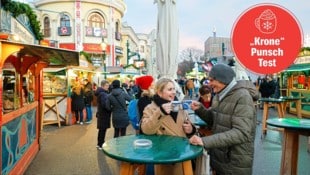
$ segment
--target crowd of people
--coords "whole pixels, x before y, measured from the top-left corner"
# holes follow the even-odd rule
[[[97,148],[101,149],[104,142],[107,129],[111,127],[111,122],[114,129],[114,137],[118,137],[126,135],[126,129],[130,123],[127,107],[131,100],[138,99],[137,105],[139,120],[139,126],[137,134],[156,135],[167,135],[178,136],[188,138],[190,143],[194,145],[201,145],[210,155],[210,164],[212,171],[218,174],[251,174],[252,170],[254,151],[254,143],[256,123],[256,115],[255,102],[260,96],[265,97],[277,97],[277,81],[272,80],[269,75],[262,79],[259,79],[254,83],[247,79],[237,79],[236,73],[231,66],[223,64],[215,64],[209,73],[208,78],[199,79],[187,79],[183,77],[176,81],[168,78],[160,78],[156,80],[154,77],[147,75],[138,77],[127,84],[117,80],[110,82],[102,80],[100,86],[91,94],[97,97],[97,114],[96,112],[98,135]],[[172,101],[178,100],[176,88],[178,84],[186,96],[193,101],[190,106],[194,113],[207,123],[207,127],[211,129],[211,135],[205,136],[197,135],[197,129],[188,118],[188,111],[181,109],[177,111],[173,111]],[[79,86],[72,87],[72,108],[77,118],[77,122],[81,124],[83,121],[83,114],[81,110],[89,104],[82,96],[86,97],[90,90],[89,82],[85,82],[84,88]],[[173,164],[153,165],[151,174],[183,174],[182,164],[178,163]],[[91,121],[92,117],[86,117],[87,121]],[[88,110],[87,115],[93,115]]]

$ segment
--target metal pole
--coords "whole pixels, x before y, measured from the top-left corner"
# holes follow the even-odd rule
[[[104,65],[103,63],[104,67],[104,79],[106,80],[107,79],[107,75],[106,64],[106,55],[104,51],[103,53],[103,57]]]
[[[129,65],[129,61],[130,57],[129,58],[130,51],[129,46],[129,42],[128,39],[126,44],[127,50],[127,65]]]
[[[108,78],[107,77],[106,72],[107,74],[106,67],[106,43],[104,41],[104,37],[102,37],[102,41],[101,45],[102,51],[103,52],[102,57],[104,69],[104,79]]]

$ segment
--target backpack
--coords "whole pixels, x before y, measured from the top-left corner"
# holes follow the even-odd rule
[[[128,113],[129,119],[131,123],[131,124],[135,130],[139,130],[140,127],[139,126],[140,117],[138,107],[138,99],[134,99],[130,101],[128,105]]]

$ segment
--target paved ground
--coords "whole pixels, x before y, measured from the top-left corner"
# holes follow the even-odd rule
[[[96,120],[92,123],[87,125],[81,125],[63,126],[59,128],[55,125],[50,125],[44,126],[41,138],[42,147],[38,154],[25,173],[25,175],[119,175],[119,162],[106,156],[103,152],[98,150],[95,148],[97,135]],[[281,155],[281,134],[276,131],[268,130],[266,137],[261,138],[261,126],[259,122],[257,129],[255,144],[255,149],[254,170],[253,175],[275,175],[279,174],[280,161]],[[310,155],[307,151],[307,138],[303,136],[300,136],[300,145],[298,174],[303,175],[310,175]],[[107,136],[108,139],[113,137],[113,129],[108,129]],[[270,116],[276,116],[276,109],[270,109]],[[258,110],[258,121],[261,121],[262,110]],[[127,134],[135,134],[132,128],[128,127]]]

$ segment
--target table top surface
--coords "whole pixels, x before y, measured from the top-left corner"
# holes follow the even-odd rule
[[[105,142],[102,147],[105,154],[117,160],[119,160],[134,163],[145,163],[164,164],[181,162],[193,159],[202,154],[203,147],[199,146],[191,145],[187,138],[173,136],[161,135],[129,135],[111,139]],[[151,141],[153,145],[149,146],[141,145],[143,146],[135,146],[134,142],[141,139],[145,139]]]
[[[280,99],[283,98],[281,99],[288,100],[299,100],[305,98],[303,97],[288,96],[281,96]]]
[[[310,119],[306,119],[292,118],[272,118],[267,120],[267,124],[272,126],[284,128],[288,129],[301,130],[310,131]]]
[[[195,125],[200,126],[207,126],[207,123],[200,118],[200,117],[195,114],[191,114],[190,116],[189,114],[189,118],[191,122]]]
[[[304,98],[302,97],[286,96],[282,96],[279,98],[260,98],[259,101],[266,102],[272,102],[277,103],[277,102],[279,103],[287,101],[291,101],[300,100]]]
[[[260,98],[259,101],[264,102],[269,102],[278,103],[285,102],[285,99],[281,98]]]

